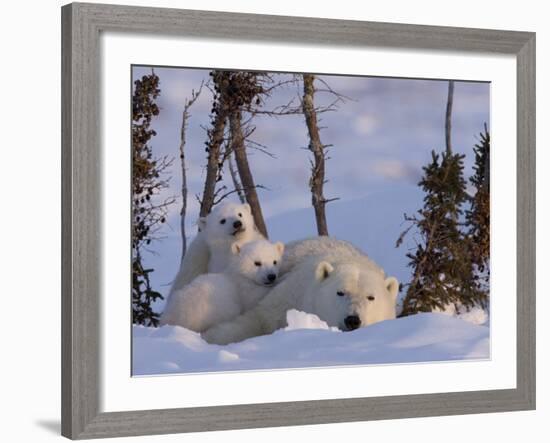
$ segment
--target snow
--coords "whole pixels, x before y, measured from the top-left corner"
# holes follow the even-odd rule
[[[159,329],[133,325],[133,375],[148,375],[181,373],[333,366],[408,363],[490,358],[489,327],[475,324],[448,315],[437,313],[426,313],[382,322],[350,332],[342,332],[334,328],[330,328],[316,316],[293,310],[287,313],[289,326],[270,335],[256,337],[226,346],[211,345],[202,340],[200,334],[175,326],[164,326]]]
[[[490,321],[490,317],[488,311],[480,307],[474,307],[469,310],[461,306],[457,309],[454,304],[448,304],[443,311],[435,307],[433,312],[438,312],[447,315],[453,316],[461,319],[468,322],[479,325],[484,325],[488,326]]]
[[[198,334],[179,327],[166,326],[158,329],[133,326],[133,375],[313,367],[325,366],[383,364],[489,358],[489,320],[487,312],[481,309],[456,312],[452,306],[441,313],[421,314],[377,324],[351,332],[343,333],[331,327],[314,315],[292,310],[287,313],[287,327],[268,336],[256,337],[243,342],[226,346],[208,345]],[[404,228],[403,213],[415,213],[423,196],[417,186],[402,184],[390,189],[371,189],[362,199],[334,201],[327,206],[327,216],[331,233],[334,237],[350,241],[376,261],[388,274],[397,277],[402,283],[411,280],[406,252],[415,245],[414,235],[408,236],[401,248],[395,248],[395,241]],[[266,218],[271,240],[286,242],[315,235],[316,229],[312,209],[292,209]],[[159,303],[156,308],[161,312],[163,303]],[[159,266],[159,270],[170,268]]]
[[[386,274],[397,278],[400,283],[408,283],[411,279],[411,270],[408,266],[409,259],[405,256],[416,244],[414,228],[399,248],[395,247],[395,242],[403,230],[408,226],[403,220],[403,213],[414,214],[422,204],[422,191],[414,184],[396,184],[390,189],[373,186],[364,197],[352,200],[338,200],[327,205],[327,219],[331,235],[336,238],[349,241],[369,256],[385,270]],[[287,242],[316,235],[315,219],[311,207],[291,209],[265,219],[271,240]],[[172,254],[163,258],[157,257],[160,262],[155,266],[155,271],[152,275],[160,292],[167,296],[170,285],[159,283],[169,281],[175,276],[174,263],[179,263],[179,251],[175,248]],[[455,312],[454,305],[449,305],[442,313],[457,317],[475,324],[488,324],[489,318],[488,312],[480,308]],[[155,303],[154,309],[160,312],[164,309],[165,300],[160,300]],[[398,297],[398,312],[404,297],[406,291],[401,291]]]
[[[483,325],[488,325],[490,319],[489,315],[487,311],[479,307],[475,307],[468,311],[463,312],[457,314],[457,317],[463,320],[474,324]]]
[[[288,311],[287,312],[286,317],[288,326],[284,329],[287,331],[291,330],[306,329],[314,329],[335,330],[339,330],[336,328],[329,328],[326,322],[322,320],[317,316],[313,314],[307,313],[293,309]]]

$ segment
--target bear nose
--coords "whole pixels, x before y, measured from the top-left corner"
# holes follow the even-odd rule
[[[233,223],[233,227],[236,229],[238,229],[242,227],[242,222],[238,220]]]
[[[354,330],[360,327],[361,323],[360,318],[356,315],[351,315],[346,317],[344,321],[345,325],[348,330]]]
[[[276,275],[274,274],[268,274],[267,277],[268,281],[271,282],[275,281],[276,277]]]

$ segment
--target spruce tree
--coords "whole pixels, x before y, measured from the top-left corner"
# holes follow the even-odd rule
[[[471,244],[471,252],[472,262],[474,266],[479,290],[485,293],[486,298],[489,294],[489,285],[490,271],[489,267],[490,251],[490,170],[489,166],[490,152],[490,136],[485,124],[484,132],[480,133],[480,141],[474,147],[475,160],[474,169],[474,173],[470,179],[470,183],[473,185],[475,193],[471,199],[471,207],[466,213],[466,221]]]
[[[162,295],[151,287],[150,274],[154,270],[143,267],[142,250],[155,239],[155,233],[166,220],[167,210],[168,205],[172,203],[173,199],[158,201],[158,195],[162,189],[167,188],[167,182],[161,178],[164,171],[171,163],[167,158],[155,158],[149,141],[157,134],[151,127],[152,117],[159,115],[159,108],[154,100],[160,95],[159,78],[153,71],[150,75],[144,75],[141,79],[134,81],[134,92],[132,102],[132,301],[133,323],[149,326],[157,326],[159,321],[159,314],[153,310],[152,304],[158,299],[162,299]]]
[[[477,286],[470,255],[470,242],[461,229],[462,205],[467,201],[466,182],[463,175],[464,163],[464,155],[454,154],[447,149],[443,154],[437,154],[432,150],[432,161],[423,168],[424,175],[419,184],[425,193],[423,208],[418,211],[418,216],[405,218],[413,224],[399,237],[398,246],[402,242],[405,234],[413,227],[417,227],[419,238],[416,252],[406,254],[410,260],[409,265],[413,270],[412,280],[408,285],[402,308],[401,316],[422,312],[429,312],[435,309],[445,309],[449,304],[471,308],[484,298]]]

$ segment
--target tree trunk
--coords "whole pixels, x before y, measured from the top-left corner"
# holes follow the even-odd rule
[[[226,114],[219,112],[216,116],[209,145],[208,146],[208,158],[205,183],[200,208],[200,217],[204,217],[209,214],[214,203],[216,186],[219,170],[220,152],[224,137],[224,132],[226,124]]]
[[[266,226],[263,217],[255,185],[248,161],[244,141],[244,137],[242,129],[242,115],[240,110],[234,110],[229,117],[229,121],[231,136],[231,149],[234,154],[237,167],[244,191],[246,200],[251,207],[252,212],[256,226],[261,234],[268,238]]]
[[[180,211],[180,227],[182,244],[181,261],[182,262],[185,255],[187,246],[185,224],[185,219],[187,208],[187,198],[188,192],[186,175],[185,152],[185,141],[186,123],[188,115],[187,112],[187,107],[185,107],[183,112],[180,136],[180,148],[179,146],[180,154],[181,174],[182,183],[181,187],[182,203],[182,207]]]
[[[186,135],[187,123],[190,116],[189,109],[195,102],[198,98],[202,90],[203,83],[201,83],[199,90],[195,92],[193,89],[191,98],[185,100],[184,108],[182,114],[182,120],[180,132],[180,145],[179,145],[182,185],[181,184],[182,203],[182,207],[180,211],[180,227],[182,242],[182,247],[181,259],[182,263],[185,255],[187,246],[185,224],[185,220],[187,208],[187,199],[188,193],[186,173],[185,153]]]
[[[448,93],[446,110],[445,127],[446,152],[450,154],[452,152],[451,137],[451,122],[453,102],[454,88],[454,81],[450,80],[448,84]]]
[[[328,230],[325,210],[326,200],[323,194],[323,188],[325,181],[325,158],[324,147],[320,139],[317,117],[314,105],[314,82],[315,76],[311,74],[303,74],[304,88],[304,92],[302,106],[309,135],[310,142],[309,149],[313,154],[312,171],[310,181],[310,186],[312,197],[312,203],[315,212],[318,234],[321,236],[328,236]]]
[[[242,204],[246,203],[246,197],[244,193],[242,185],[239,180],[237,171],[236,171],[233,158],[234,153],[230,153],[227,158],[228,166],[229,171],[232,179],[233,184],[239,198],[239,200]]]

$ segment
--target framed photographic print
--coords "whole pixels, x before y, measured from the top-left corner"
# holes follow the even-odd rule
[[[63,155],[62,434],[71,438],[107,437],[534,409],[535,405],[535,35],[531,33],[76,3],[63,7]]]

